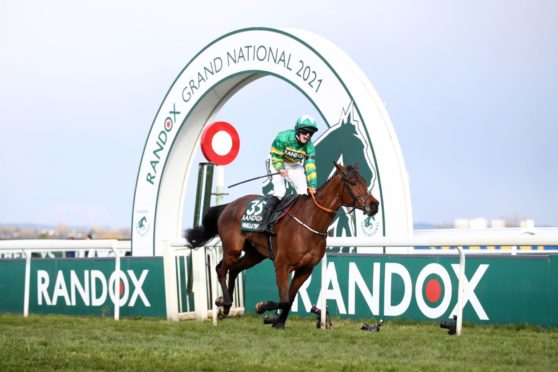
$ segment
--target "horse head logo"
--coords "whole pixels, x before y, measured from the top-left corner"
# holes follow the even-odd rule
[[[318,185],[324,182],[334,173],[335,168],[331,165],[333,161],[343,164],[358,164],[360,172],[364,179],[370,181],[370,187],[375,183],[376,174],[371,157],[370,151],[370,147],[359,122],[355,117],[352,106],[351,105],[348,109],[344,111],[338,123],[327,129],[327,131],[314,142],[316,149],[316,162],[318,170]]]
[[[344,164],[358,164],[360,173],[364,179],[369,181],[369,190],[373,187],[377,176],[372,158],[371,147],[364,132],[364,128],[355,115],[353,106],[349,105],[343,112],[337,124],[332,126],[321,136],[315,141],[318,184],[322,184],[335,172],[335,168],[331,165],[333,161]],[[356,236],[360,230],[368,235],[371,229],[364,229],[363,221],[359,221],[365,216],[357,215],[356,211],[351,212],[343,208],[331,225],[329,232],[334,236]],[[351,252],[354,247],[344,247],[341,251]]]

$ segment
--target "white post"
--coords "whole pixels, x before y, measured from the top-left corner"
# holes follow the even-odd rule
[[[215,246],[208,248],[208,252],[210,257],[209,264],[210,275],[212,296],[211,301],[213,302],[212,307],[212,317],[213,325],[217,326],[218,322],[218,308],[216,304],[215,306],[214,300],[218,297],[217,290],[218,292],[217,285],[217,274],[215,270],[212,269],[216,266],[217,258],[217,250]]]
[[[463,300],[464,292],[465,270],[465,254],[462,246],[457,246],[459,253],[459,268],[458,291],[458,301],[457,308],[456,333],[459,337],[461,335],[463,316]]]
[[[203,246],[202,248],[194,249],[192,251],[193,282],[193,284],[195,311],[199,320],[207,320],[208,316],[207,293],[207,289],[206,285],[207,281],[206,258],[206,250]]]
[[[30,279],[31,261],[31,257],[32,253],[31,252],[24,249],[22,250],[25,256],[26,261],[25,268],[24,291],[24,307],[23,311],[24,313],[24,317],[28,317],[29,311],[29,307],[30,285]]]
[[[121,266],[120,255],[117,249],[117,241],[114,241],[111,248],[115,255],[115,271],[117,280],[115,280],[114,287],[114,299],[115,297],[114,306],[114,319],[119,321],[120,311],[120,290],[119,292],[120,286],[120,272]]]
[[[175,253],[173,248],[168,240],[164,240],[162,243],[163,258],[164,264],[164,282],[167,316],[167,320],[171,320],[178,321],[177,287],[176,278],[177,278],[175,262]]]
[[[224,166],[219,165],[215,165],[216,176],[215,195],[215,205],[219,205],[223,204],[224,196],[225,192],[224,191]]]
[[[327,303],[326,299],[327,283],[327,254],[326,252],[322,258],[321,273],[321,294],[319,308],[320,306],[321,312],[320,317],[321,329],[325,329],[326,327]]]

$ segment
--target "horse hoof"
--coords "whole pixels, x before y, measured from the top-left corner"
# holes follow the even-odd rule
[[[285,324],[280,322],[275,322],[277,323],[273,323],[272,327],[276,328],[277,329],[284,330],[285,328]]]
[[[258,314],[262,314],[266,311],[265,306],[266,302],[262,301],[263,302],[258,302],[255,307],[256,309],[256,313]]]
[[[275,324],[276,318],[272,317],[270,317],[266,316],[265,318],[264,316],[263,323],[266,324]]]
[[[221,295],[221,297],[218,297],[215,301],[215,305],[219,307],[219,306],[223,306],[224,304],[224,299]]]
[[[228,315],[226,314],[225,313],[223,309],[221,307],[218,312],[218,318],[219,320],[223,320],[223,319],[227,318]]]

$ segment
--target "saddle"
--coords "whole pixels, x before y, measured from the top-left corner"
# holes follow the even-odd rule
[[[287,214],[287,213],[294,204],[298,196],[299,195],[293,194],[289,194],[291,195],[286,196],[282,199],[280,201],[273,211],[270,218],[268,222],[268,229],[265,231],[275,236],[275,233],[272,229],[275,224]]]

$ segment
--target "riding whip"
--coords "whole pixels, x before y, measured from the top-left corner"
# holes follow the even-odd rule
[[[228,188],[231,188],[244,183],[259,179],[267,177],[270,177],[281,173],[279,172],[274,172],[276,173],[272,173],[261,176],[256,177],[245,180],[228,186]]]

